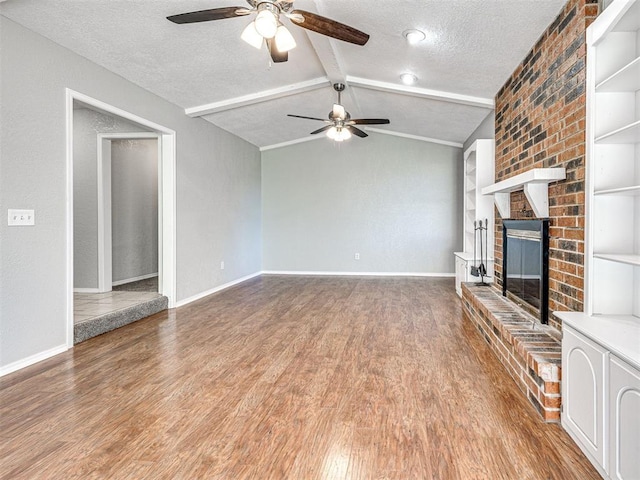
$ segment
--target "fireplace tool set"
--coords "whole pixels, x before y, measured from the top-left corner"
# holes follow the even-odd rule
[[[488,241],[487,242],[488,219],[485,219],[484,224],[482,220],[474,221],[474,257],[473,264],[470,269],[471,276],[480,277],[481,281],[480,282],[481,285],[489,285],[484,282],[484,277],[487,276],[487,270],[486,266]],[[476,246],[479,242],[479,264],[476,254]]]

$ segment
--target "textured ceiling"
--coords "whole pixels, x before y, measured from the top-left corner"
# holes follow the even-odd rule
[[[347,82],[343,103],[353,117],[387,117],[392,124],[377,127],[381,130],[462,144],[488,113],[495,94],[564,5],[566,0],[295,0],[295,8],[313,11],[371,34],[368,44],[362,47],[330,39],[283,21],[293,34],[299,46],[290,52],[288,63],[272,65],[266,49],[256,50],[238,38],[250,17],[178,26],[166,20],[167,15],[204,9],[231,6],[245,6],[243,0],[6,0],[0,4],[1,14],[174,103],[260,147],[300,140],[323,123],[286,117],[290,113],[325,118],[337,96],[330,86],[333,81]],[[417,45],[408,45],[401,33],[408,28],[419,28],[428,36]],[[418,76],[418,83],[410,88],[403,87],[398,76],[407,70]],[[317,85],[303,89],[315,80]]]

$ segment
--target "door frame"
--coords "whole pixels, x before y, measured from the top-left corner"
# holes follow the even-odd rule
[[[176,300],[176,139],[176,131],[79,92],[66,88],[66,167],[67,172],[66,231],[67,260],[66,283],[67,348],[73,347],[74,341],[73,292],[73,277],[74,263],[73,238],[74,232],[73,219],[73,102],[79,102],[95,110],[120,117],[149,129],[158,138],[159,158],[159,234],[158,238],[160,254],[159,259],[159,292],[168,298],[168,308],[174,308]],[[101,150],[102,142],[99,142],[98,150]]]
[[[161,164],[162,152],[160,135],[155,132],[128,132],[124,133],[103,133],[97,134],[97,191],[98,223],[97,227],[98,235],[98,291],[102,293],[112,291],[112,234],[111,221],[112,217],[111,186],[111,169],[112,165],[111,158],[111,141],[126,139],[157,139],[158,183],[158,270],[159,282],[161,282],[162,248],[161,233],[162,207],[159,200],[162,186],[161,181]]]

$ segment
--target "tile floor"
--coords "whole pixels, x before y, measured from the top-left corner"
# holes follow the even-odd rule
[[[113,291],[109,292],[95,294],[89,293],[74,293],[74,324],[78,324],[89,320],[95,317],[103,315],[139,304],[160,297],[160,293],[154,292],[120,291]]]

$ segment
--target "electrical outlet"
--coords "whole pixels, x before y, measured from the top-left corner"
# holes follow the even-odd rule
[[[34,210],[30,210],[8,209],[8,226],[31,226],[35,225],[35,217]]]
[[[225,269],[225,263],[226,262],[222,261],[220,263],[220,269],[223,270]]]
[[[354,255],[354,259],[356,260],[360,260],[360,255],[359,253],[355,253]]]

